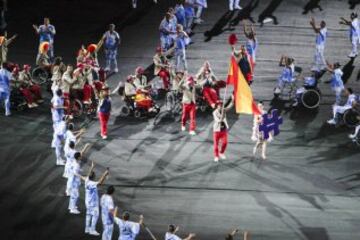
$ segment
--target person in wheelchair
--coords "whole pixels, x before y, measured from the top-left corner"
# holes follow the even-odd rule
[[[309,77],[302,77],[304,81],[304,82],[303,86],[297,89],[296,90],[296,95],[294,100],[293,107],[295,107],[299,105],[300,103],[304,105],[305,107],[309,108],[313,108],[317,107],[320,102],[320,91],[317,86],[318,82],[317,79],[317,75],[316,71],[312,71],[311,76]],[[303,102],[303,97],[306,92],[312,90],[316,91],[317,95],[319,98],[317,103],[313,102],[312,102],[311,106],[306,103]],[[317,99],[310,99],[311,101],[315,101]]]
[[[196,85],[201,88],[201,92],[207,102],[211,107],[211,108],[215,109],[217,101],[218,101],[218,94],[216,90],[215,89],[217,85],[217,81],[216,77],[211,69],[210,65],[208,61],[206,61],[196,76]]]
[[[131,76],[131,75],[127,77],[127,81],[125,83],[123,95],[123,99],[128,107],[130,107],[131,110],[135,111],[135,117],[137,117],[141,116],[141,112],[146,113],[158,113],[159,111],[159,107],[155,104],[148,91],[143,89],[144,88],[137,88],[135,84],[136,78],[136,76]],[[120,89],[122,88],[122,84],[120,82],[118,88],[114,91],[118,91],[121,95]],[[136,112],[140,113],[140,115],[136,115]]]
[[[336,104],[334,105],[333,106],[333,118],[327,121],[327,123],[332,125],[336,125],[339,121],[340,116],[344,114],[347,110],[351,109],[356,106],[357,100],[356,102],[357,98],[355,94],[354,95],[352,88],[349,88],[345,89],[345,94],[347,97],[348,98],[345,104],[346,105],[341,106]]]
[[[163,86],[166,91],[169,90],[170,82],[170,66],[169,61],[167,57],[168,53],[166,52],[164,53],[161,47],[157,47],[156,52],[156,53],[153,58],[154,66],[155,64],[154,70],[154,74],[155,76],[159,76],[162,80],[163,82]]]
[[[26,64],[23,66],[23,70],[19,72],[18,78],[18,82],[20,83],[19,89],[22,94],[26,100],[27,104],[29,108],[37,107],[39,105],[36,103],[42,103],[43,101],[41,90],[41,87],[37,84],[32,81],[31,71],[30,73],[31,66]]]
[[[360,139],[360,124],[358,124],[355,128],[355,130],[353,134],[349,134],[349,138],[355,141],[357,140],[358,142]],[[360,114],[358,117],[357,115],[357,119],[360,123]]]
[[[82,98],[80,98],[84,104],[90,104],[92,103],[92,99],[94,96],[97,100],[98,98],[98,93],[92,79],[91,67],[89,65],[79,64],[75,70],[74,71],[73,76],[75,79],[75,83],[72,87],[77,90],[78,94],[81,91]]]
[[[284,59],[284,63],[282,72],[278,79],[278,83],[276,88],[275,89],[274,94],[279,95],[281,95],[283,92],[285,87],[288,85],[290,85],[291,89],[295,83],[296,78],[292,77],[294,76],[293,65],[293,59],[287,57],[285,61]]]
[[[140,90],[147,91],[147,90],[150,86],[148,84],[147,78],[144,74],[144,69],[141,67],[137,67],[135,70],[135,77],[134,82],[133,82],[137,90]]]
[[[72,118],[73,118],[70,107],[70,93],[73,83],[74,85],[75,80],[73,77],[73,66],[71,65],[67,65],[66,70],[62,76],[61,78],[61,82],[60,87],[63,92],[64,102],[65,109],[66,115],[69,115],[71,119]]]
[[[66,71],[66,67],[64,63],[63,62],[61,57],[56,57],[54,60],[54,62],[51,67],[51,80],[52,84],[51,89],[56,89],[56,86],[59,86],[60,88],[62,76],[65,71]]]
[[[134,101],[135,96],[137,91],[137,89],[134,83],[135,79],[135,76],[131,75],[129,75],[125,83],[124,91],[122,95],[123,95],[123,99],[126,103],[127,105],[132,107],[133,109],[135,108]]]

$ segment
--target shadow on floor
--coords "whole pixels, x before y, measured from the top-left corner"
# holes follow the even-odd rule
[[[250,1],[244,8],[239,11],[237,17],[230,21],[230,26],[234,26],[238,25],[240,21],[247,20],[252,21],[250,22],[255,23],[255,21],[251,15],[252,11],[258,6],[260,0],[255,0],[257,1]]]
[[[228,27],[225,28],[231,20],[234,15],[235,11],[227,11],[215,24],[212,28],[204,33],[205,38],[206,36],[205,42],[210,42],[213,37],[221,35],[224,31],[234,30]]]
[[[314,8],[315,9],[319,9],[319,11],[322,11],[323,10],[321,6],[320,5],[320,0],[311,0],[304,6],[303,10],[304,9],[303,13],[301,13],[305,15],[309,12],[313,13]]]
[[[284,0],[272,0],[262,13],[259,15],[258,19],[258,23],[260,23],[260,26],[263,26],[264,22],[265,19],[269,18],[273,20],[275,26],[276,24],[277,26],[278,22],[277,18],[274,14],[274,13],[279,6],[282,2]]]

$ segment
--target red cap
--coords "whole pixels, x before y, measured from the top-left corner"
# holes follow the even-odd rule
[[[143,74],[144,73],[144,69],[143,68],[139,66],[139,67],[136,68],[135,73],[138,74]]]

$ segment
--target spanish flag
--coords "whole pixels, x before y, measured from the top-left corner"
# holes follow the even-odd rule
[[[262,113],[258,108],[253,98],[251,89],[241,71],[234,56],[231,57],[228,75],[227,84],[234,86],[234,93],[235,105],[236,113],[241,113],[259,115]]]

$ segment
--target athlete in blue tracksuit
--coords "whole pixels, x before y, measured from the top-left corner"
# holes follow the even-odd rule
[[[12,74],[6,69],[2,66],[2,67],[0,70],[0,102],[3,101],[4,101],[5,105],[5,116],[9,116],[11,114],[10,109],[10,91],[11,93],[10,87],[10,83],[12,76]]]

